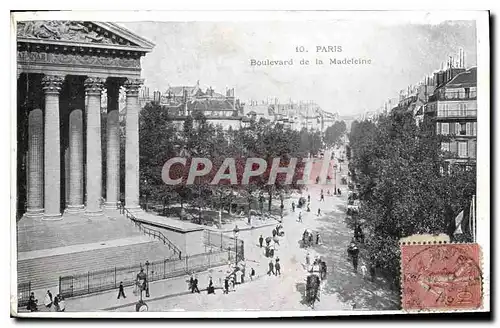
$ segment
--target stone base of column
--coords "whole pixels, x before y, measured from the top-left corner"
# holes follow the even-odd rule
[[[86,210],[85,212],[85,216],[92,217],[97,217],[104,216],[104,214],[101,208],[100,210],[96,211],[90,211]]]
[[[43,221],[53,221],[62,220],[62,215],[60,214],[44,214],[42,218]]]
[[[115,201],[116,202],[110,202],[106,201],[104,204],[104,209],[117,209],[119,204],[119,203]]]
[[[83,204],[81,205],[67,205],[69,206],[65,209],[65,213],[72,214],[76,214],[83,213],[85,210],[85,208]]]
[[[26,213],[24,215],[25,217],[30,218],[42,218],[44,213],[44,209],[43,208],[39,209],[30,209],[28,208]]]

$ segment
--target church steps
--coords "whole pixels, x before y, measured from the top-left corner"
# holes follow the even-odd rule
[[[58,284],[58,279],[61,275],[84,274],[90,271],[109,269],[143,263],[147,260],[151,262],[171,258],[173,253],[160,242],[156,241],[138,244],[107,248],[75,253],[66,254],[47,257],[24,260],[18,262],[18,283],[31,281],[32,289],[50,287]]]

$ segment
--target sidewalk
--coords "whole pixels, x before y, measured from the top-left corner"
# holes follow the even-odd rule
[[[87,312],[94,311],[111,310],[125,307],[134,306],[139,299],[139,295],[133,295],[134,286],[124,287],[126,298],[117,299],[118,289],[99,293],[66,299],[66,312]],[[150,283],[150,298],[146,298],[144,292],[143,297],[144,301],[172,297],[178,295],[189,294],[188,285],[190,275],[184,275],[184,276],[153,282]],[[222,266],[203,272],[197,273],[200,291],[208,286],[209,277],[212,276],[213,281],[216,288],[221,287],[221,284],[218,279],[226,275],[227,266]]]

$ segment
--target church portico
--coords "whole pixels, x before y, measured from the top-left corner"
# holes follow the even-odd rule
[[[139,204],[139,155],[138,116],[139,112],[138,91],[142,83],[140,76],[140,58],[153,49],[153,44],[113,23],[49,21],[18,22],[17,29],[18,59],[17,63],[18,75],[18,181],[25,181],[18,185],[18,216],[48,220],[60,220],[63,213],[83,213],[87,216],[101,216],[104,208],[115,208],[120,199],[120,189],[125,192],[125,205],[132,210],[137,209]],[[120,116],[125,120],[125,185],[120,187]],[[126,91],[126,114],[120,115],[118,105],[121,87]],[[107,96],[107,101],[102,105],[102,94]],[[105,160],[102,152],[105,148]]]

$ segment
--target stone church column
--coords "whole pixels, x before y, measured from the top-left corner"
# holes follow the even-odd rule
[[[60,202],[61,183],[60,176],[60,135],[59,102],[59,95],[63,81],[63,76],[47,75],[42,80],[43,89],[45,93],[45,118],[44,143],[44,220],[56,220],[61,219]]]
[[[69,118],[69,200],[67,210],[68,213],[73,213],[82,212],[84,208],[83,201],[83,145],[84,147],[83,138],[83,111],[80,109],[75,109],[71,111]]]
[[[44,212],[43,205],[43,187],[44,189],[43,178],[44,173],[43,166],[44,155],[43,152],[43,114],[41,109],[35,109],[30,112],[28,118],[28,164],[27,168],[28,172],[27,191],[27,208],[26,217],[37,218],[42,217]]]
[[[125,206],[130,210],[140,210],[139,201],[139,114],[140,106],[138,98],[139,89],[144,80],[141,79],[130,79],[125,82],[126,92],[126,131],[125,166]]]
[[[120,147],[119,112],[119,84],[113,81],[108,81],[107,88],[107,116],[106,135],[107,139],[106,166],[106,200],[105,207],[116,209],[120,193],[120,185],[119,181],[120,173]]]
[[[87,149],[86,168],[86,182],[87,195],[86,214],[90,216],[97,216],[102,215],[101,201],[102,199],[102,183],[101,132],[101,95],[104,83],[104,79],[96,77],[90,77],[85,80],[85,88],[88,99],[87,110],[87,136],[86,145]]]

